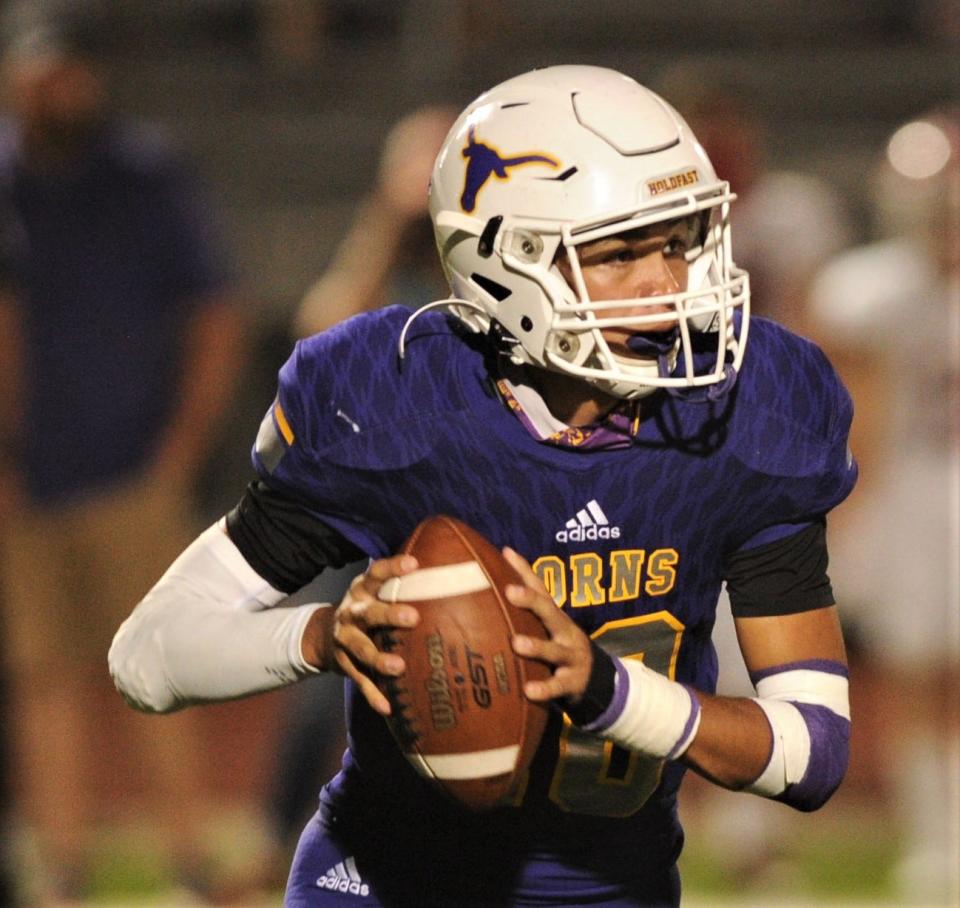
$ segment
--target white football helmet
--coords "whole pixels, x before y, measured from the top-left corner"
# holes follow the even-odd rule
[[[444,306],[473,329],[500,337],[517,363],[527,363],[576,376],[622,398],[636,398],[654,390],[731,383],[742,361],[749,317],[748,277],[732,263],[728,212],[733,197],[726,182],[718,180],[709,160],[682,118],[657,95],[620,73],[599,67],[572,65],[537,70],[506,81],[472,102],[453,125],[437,158],[431,179],[430,210],[441,260],[452,291],[451,299],[431,305]],[[591,301],[585,288],[575,248],[582,243],[656,223],[702,213],[704,225],[698,244],[688,252],[689,286],[682,292],[627,301],[630,317],[605,317],[605,311],[624,308],[624,301]],[[613,354],[602,334],[603,327],[625,326],[640,336],[648,325],[664,323],[664,307],[668,306],[676,323],[665,352],[633,356]],[[576,287],[569,286],[556,266],[558,253],[567,256]]]

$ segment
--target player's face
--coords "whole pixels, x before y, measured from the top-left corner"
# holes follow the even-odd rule
[[[686,254],[695,243],[699,221],[695,218],[685,218],[657,224],[583,244],[577,248],[580,267],[586,289],[592,301],[629,300],[686,291],[688,274]],[[614,353],[630,355],[625,342],[633,332],[629,327],[603,328],[603,334]],[[649,314],[653,312],[672,312],[670,306],[656,307],[612,309],[603,311],[603,317],[628,317],[632,314]],[[642,331],[647,332],[665,331],[675,326],[675,318],[652,324],[644,324]],[[574,287],[571,265],[561,256],[556,263],[566,281]]]

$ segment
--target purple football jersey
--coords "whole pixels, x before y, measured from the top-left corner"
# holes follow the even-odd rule
[[[423,517],[444,512],[470,524],[497,546],[510,545],[529,560],[556,601],[599,644],[617,656],[643,658],[646,665],[681,682],[712,693],[718,671],[711,636],[726,557],[743,548],[781,537],[826,513],[852,491],[857,471],[846,444],[853,405],[820,349],[773,323],[753,318],[749,350],[735,386],[721,396],[657,394],[642,401],[640,427],[631,445],[591,451],[536,441],[495,390],[496,366],[483,344],[439,315],[424,315],[414,325],[401,363],[396,340],[410,311],[397,307],[360,316],[300,344],[282,370],[272,417],[283,445],[254,455],[261,479],[291,496],[374,558],[395,552]],[[438,829],[440,839],[490,843],[490,858],[503,866],[502,843],[511,842],[509,884],[513,893],[562,895],[574,903],[609,897],[672,867],[683,843],[674,803],[684,767],[622,751],[575,727],[557,710],[551,721],[518,804],[477,820],[444,801],[408,767],[385,724],[347,683],[349,747],[342,772],[325,789],[321,800],[332,816],[375,816],[402,829]]]

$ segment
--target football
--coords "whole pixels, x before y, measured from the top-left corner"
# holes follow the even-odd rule
[[[386,629],[375,636],[379,647],[402,656],[407,667],[400,677],[381,679],[380,686],[391,705],[390,729],[413,768],[460,804],[481,811],[505,802],[514,794],[537,748],[547,721],[547,707],[528,700],[523,691],[524,681],[549,677],[549,666],[514,655],[510,640],[516,632],[545,639],[547,633],[537,616],[508,602],[503,592],[508,583],[521,583],[520,577],[493,545],[458,519],[437,515],[421,522],[401,549],[417,557],[420,567],[410,574],[387,581],[378,594],[384,601],[409,603],[419,609],[422,618],[414,629]]]

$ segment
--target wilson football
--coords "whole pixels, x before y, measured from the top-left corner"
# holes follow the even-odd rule
[[[546,631],[537,616],[508,602],[503,593],[505,586],[522,580],[497,549],[472,528],[449,516],[434,516],[420,523],[401,550],[418,558],[418,570],[385,583],[378,594],[385,601],[410,603],[419,609],[422,618],[416,628],[383,630],[376,635],[380,648],[403,656],[407,667],[400,677],[382,679],[380,687],[392,705],[388,725],[412,766],[458,802],[477,811],[493,807],[511,796],[532,760],[547,721],[547,707],[528,700],[522,691],[525,680],[548,677],[548,666],[514,655],[510,639],[515,632],[545,638]]]

